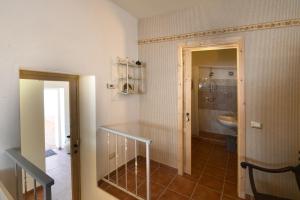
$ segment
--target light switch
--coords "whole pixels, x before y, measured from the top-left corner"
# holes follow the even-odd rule
[[[262,123],[254,121],[251,121],[250,124],[252,128],[262,129]]]

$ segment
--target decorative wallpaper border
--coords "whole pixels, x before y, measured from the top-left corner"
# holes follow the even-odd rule
[[[204,31],[181,34],[176,35],[159,37],[155,38],[145,39],[139,40],[138,43],[140,45],[154,43],[166,42],[171,41],[188,39],[200,37],[217,35],[241,32],[253,31],[269,29],[282,28],[294,26],[300,26],[300,19],[290,19],[286,20],[282,20],[280,21],[269,22],[257,24],[244,25],[240,26],[223,28]]]

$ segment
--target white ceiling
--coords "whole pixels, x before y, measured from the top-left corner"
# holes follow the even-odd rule
[[[199,0],[111,0],[122,8],[128,11],[129,13],[138,18],[142,18],[149,17],[162,14],[181,9],[186,8],[192,7],[196,5],[199,5],[201,1]]]

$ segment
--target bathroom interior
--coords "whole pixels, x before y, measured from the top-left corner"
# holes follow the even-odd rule
[[[237,134],[237,73],[236,64],[237,60],[236,53],[236,49],[225,49],[221,50],[195,51],[192,55],[192,133],[193,137],[199,138],[223,144],[228,144],[228,148],[231,152],[235,152],[235,142]],[[235,139],[227,139],[232,137]]]
[[[227,184],[231,184],[232,188],[236,186],[237,180],[237,52],[236,48],[229,49],[212,50],[200,51],[196,51],[192,53],[192,89],[191,108],[192,146],[192,173],[200,167],[210,168],[212,174],[208,174],[207,179],[214,179],[210,175],[220,174],[220,175],[215,181],[220,184],[215,184],[214,189],[220,189],[223,181]]]

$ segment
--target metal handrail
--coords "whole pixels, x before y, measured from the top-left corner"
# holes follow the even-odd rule
[[[151,198],[150,164],[150,145],[153,141],[150,139],[144,138],[133,134],[127,133],[129,131],[125,131],[117,130],[117,127],[113,126],[110,127],[106,126],[102,126],[97,128],[107,133],[107,151],[108,161],[107,166],[108,164],[107,179],[106,177],[102,178],[102,180],[125,192],[134,197],[140,200],[144,199],[138,196],[137,174],[138,172],[137,151],[137,142],[141,142],[145,144],[146,148],[146,200],[150,200]],[[132,192],[128,190],[127,185],[127,167],[128,159],[127,155],[128,145],[128,139],[133,140],[134,142],[134,159],[135,165],[134,163],[135,173],[135,193]],[[120,136],[124,138],[124,151],[121,153],[124,153],[125,159],[125,188],[122,187],[118,185],[118,172],[119,166],[118,159],[119,155],[118,148],[118,136]],[[115,135],[115,155],[116,153],[115,159],[115,163],[116,181],[115,183],[111,181],[110,180],[110,173],[111,173],[109,160],[110,154],[110,134]]]
[[[142,142],[147,144],[151,144],[152,140],[150,139],[145,138],[129,134],[129,133],[122,132],[115,129],[115,128],[103,126],[99,126],[101,127],[98,127],[98,129],[101,129],[105,131],[109,131],[109,132],[114,134],[117,135],[125,137],[133,140],[138,140],[136,141]]]
[[[5,151],[10,158],[16,165],[16,171],[21,168],[35,180],[39,182],[39,184],[43,187],[44,191],[44,200],[51,200],[51,186],[54,185],[54,180],[43,171],[36,166],[25,158],[21,153],[19,148],[12,148]],[[18,181],[17,183],[17,190],[18,188]],[[35,189],[37,188],[34,188],[34,192],[36,192]]]

